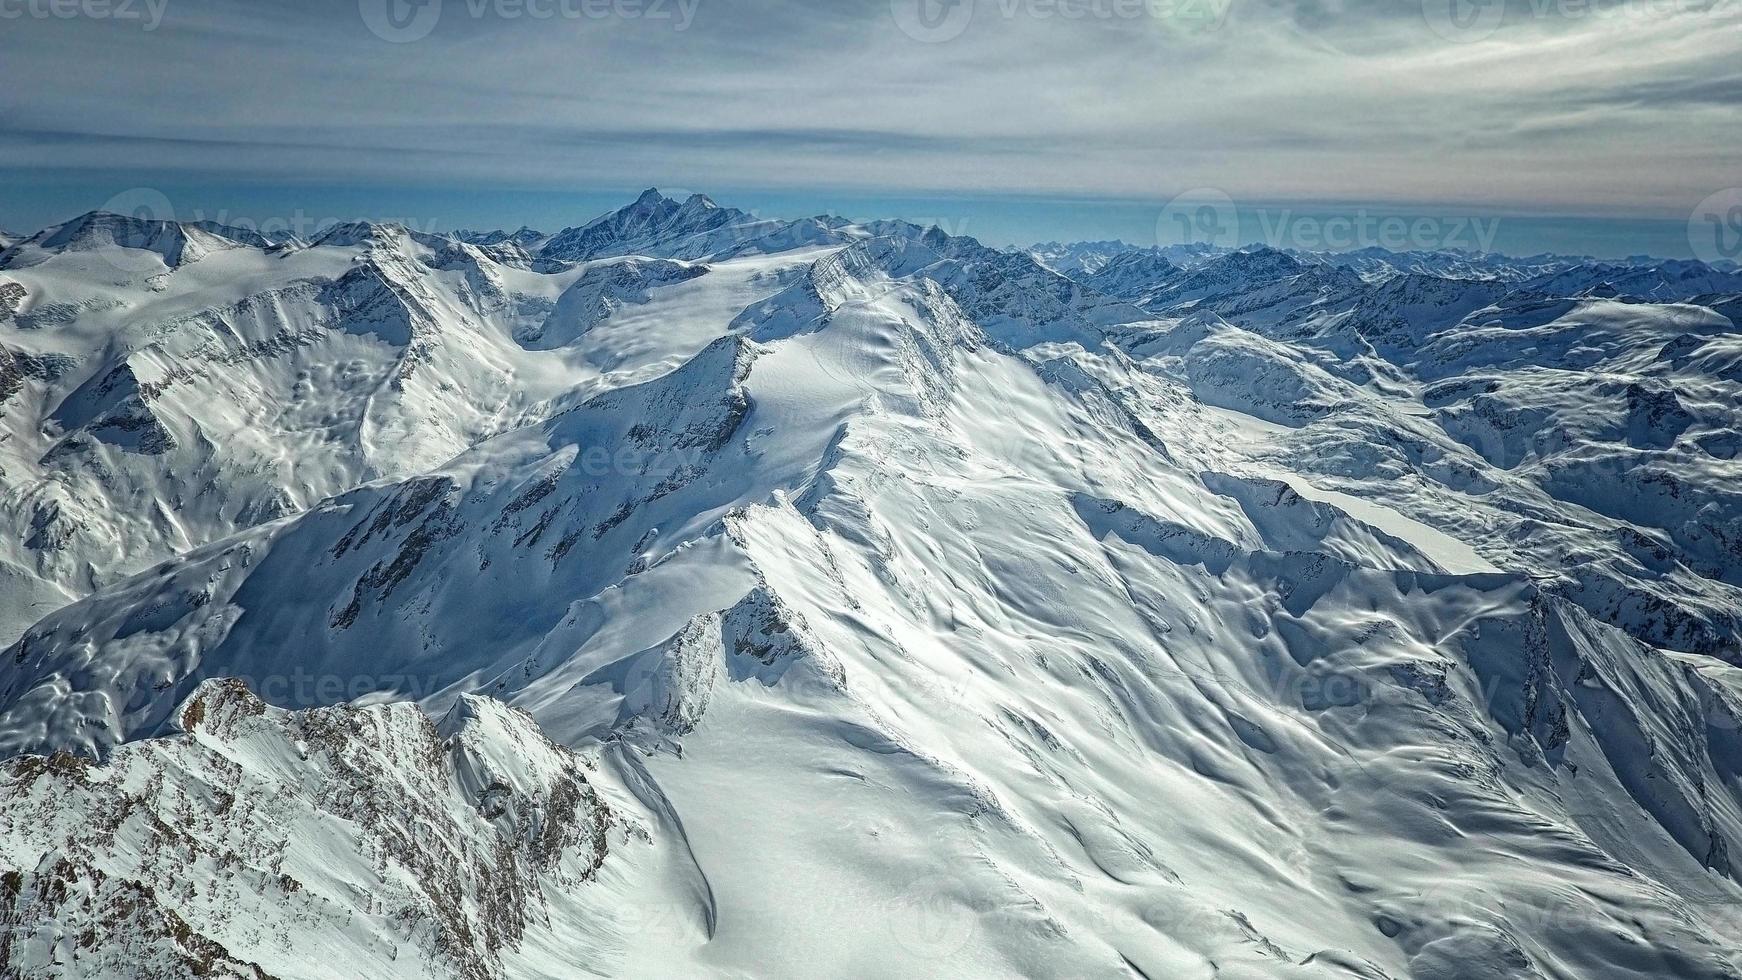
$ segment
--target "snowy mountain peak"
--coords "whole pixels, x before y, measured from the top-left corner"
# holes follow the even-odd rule
[[[173,269],[217,251],[246,246],[265,248],[274,243],[253,232],[209,222],[184,223],[165,219],[144,218],[96,210],[59,225],[51,226],[9,247],[0,256],[0,268],[32,265],[64,253],[103,253],[114,248],[155,253],[162,260],[162,268]],[[116,266],[124,271],[145,271],[146,267],[133,270],[130,262]]]
[[[452,243],[453,239],[443,236],[414,231],[398,222],[349,221],[334,224],[316,236],[310,244],[316,246],[351,247],[366,247],[388,249],[402,248],[406,242],[414,242],[430,248],[440,248]]]
[[[512,232],[499,229],[487,232],[482,232],[465,229],[456,231],[453,236],[456,240],[469,244],[486,248],[507,244],[526,250],[534,249],[549,237],[536,229],[524,225]]]
[[[719,228],[753,221],[749,215],[735,209],[720,208],[699,194],[682,203],[663,196],[656,188],[648,188],[632,203],[579,227],[563,229],[544,244],[541,251],[545,256],[573,261],[587,259],[607,254],[632,254],[637,252],[674,257],[699,257],[706,252],[693,252],[689,241]]]
[[[1304,267],[1299,260],[1285,252],[1267,245],[1254,245],[1231,253],[1225,257],[1213,261],[1213,265],[1251,275],[1280,275],[1298,272]]]
[[[1179,267],[1159,253],[1146,250],[1132,250],[1115,255],[1093,273],[1081,278],[1084,283],[1108,295],[1138,302],[1180,272]]]

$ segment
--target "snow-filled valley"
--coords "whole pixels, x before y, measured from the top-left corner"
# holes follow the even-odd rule
[[[1742,978],[1742,273],[1689,261],[1602,263],[1577,257],[1058,245],[1004,251],[900,221],[779,220],[650,191],[618,211],[561,232],[438,236],[391,225],[338,225],[310,241],[94,213],[10,243],[0,259],[0,976],[29,977],[899,977]]]

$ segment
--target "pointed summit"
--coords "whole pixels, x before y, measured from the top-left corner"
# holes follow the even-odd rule
[[[632,203],[578,227],[565,229],[546,242],[540,250],[541,256],[570,262],[615,255],[644,255],[654,257],[696,259],[741,246],[748,241],[788,228],[791,223],[756,217],[738,209],[719,206],[705,195],[693,194],[681,203],[663,195],[655,188],[648,188]]]

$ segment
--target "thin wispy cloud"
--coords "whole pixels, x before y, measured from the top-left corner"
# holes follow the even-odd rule
[[[1502,10],[1460,0],[1373,2],[1226,0],[927,0],[839,3],[727,0],[428,0],[323,0],[294,4],[232,0],[165,0],[158,23],[108,16],[37,16],[30,0],[1,0],[0,62],[18,83],[0,89],[0,166],[16,175],[51,168],[65,179],[124,168],[161,179],[278,180],[580,188],[660,184],[909,193],[999,188],[1010,193],[1157,198],[1207,186],[1242,200],[1378,201],[1676,218],[1715,190],[1737,184],[1742,5],[1730,0],[1517,0]]]

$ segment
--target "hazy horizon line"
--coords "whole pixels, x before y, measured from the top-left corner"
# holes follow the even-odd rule
[[[1376,248],[1395,253],[1415,251],[1604,259],[1700,259],[1713,263],[1691,239],[1698,217],[1590,213],[1445,203],[1314,199],[1237,201],[1215,188],[1196,188],[1166,201],[1144,196],[1042,192],[928,192],[727,187],[708,189],[650,185],[676,201],[701,192],[717,203],[761,218],[792,220],[824,215],[853,221],[904,220],[1001,247],[1116,241],[1134,248],[1204,243],[1229,248],[1269,247],[1332,254]],[[250,231],[286,231],[304,239],[336,224],[362,220],[436,234],[532,229],[548,234],[583,225],[633,202],[641,191],[604,187],[575,190],[471,187],[386,187],[364,184],[280,184],[132,187],[94,201],[110,187],[59,181],[54,192],[13,186],[0,194],[0,229],[21,238],[96,211],[161,215],[185,222],[206,221]],[[374,208],[362,202],[373,195],[386,200]],[[15,217],[21,212],[42,214],[47,220]]]

